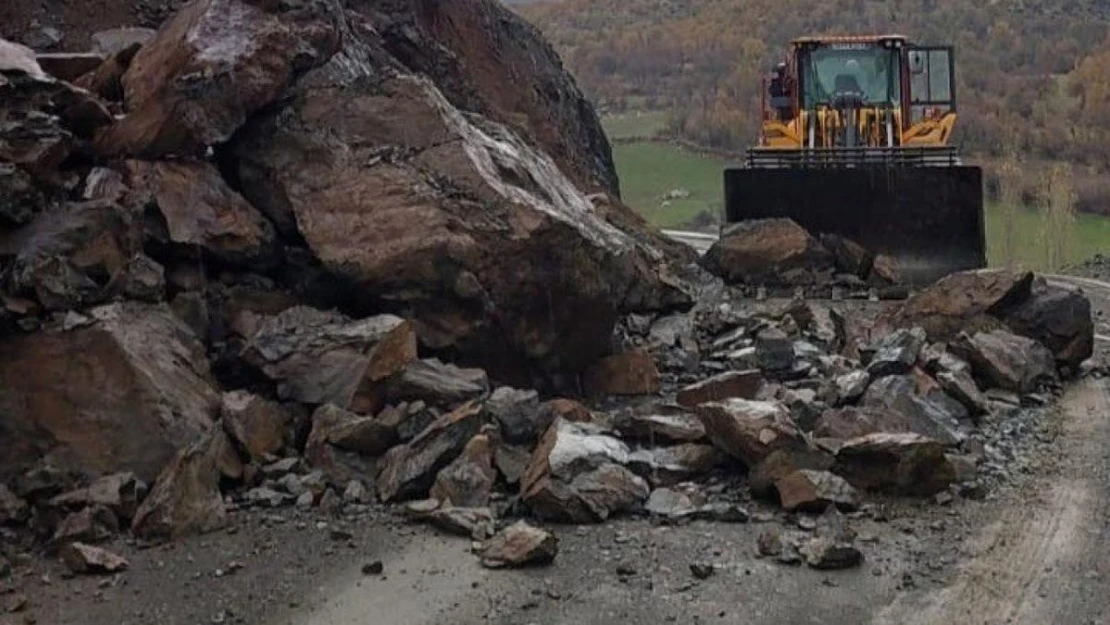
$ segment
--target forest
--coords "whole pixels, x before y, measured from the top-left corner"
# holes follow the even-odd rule
[[[960,116],[957,140],[965,154],[988,167],[991,193],[999,193],[1002,157],[1021,160],[1023,175],[1009,183],[1021,186],[1017,194],[1031,201],[1038,191],[1039,176],[1029,175],[1065,162],[1073,173],[1078,210],[1110,214],[1110,73],[1110,3],[1094,0],[844,0],[835,2],[805,0],[547,0],[516,6],[517,10],[543,30],[603,113],[617,113],[630,109],[666,112],[665,136],[714,150],[740,151],[757,139],[761,76],[780,60],[791,38],[812,34],[901,33],[918,43],[955,45]]]

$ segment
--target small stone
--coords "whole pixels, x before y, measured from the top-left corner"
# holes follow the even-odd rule
[[[314,495],[310,492],[307,491],[299,495],[295,503],[296,507],[300,509],[307,509],[311,508],[314,502]]]
[[[515,567],[531,564],[548,564],[553,561],[558,552],[558,539],[548,532],[530,525],[524,521],[518,521],[482,544],[479,552],[482,565],[488,568]]]
[[[623,563],[617,566],[616,571],[617,575],[622,576],[634,576],[637,574],[637,570],[631,565],[626,563]]]
[[[943,491],[935,494],[935,502],[939,505],[947,505],[953,502],[953,497],[951,493],[947,491]]]
[[[129,568],[129,562],[120,556],[104,549],[81,543],[76,542],[61,546],[59,553],[66,567],[75,574],[96,573],[115,573]]]
[[[352,480],[347,483],[343,496],[344,503],[351,504],[360,504],[369,503],[370,497],[365,486],[360,480]]]
[[[384,570],[384,566],[381,560],[371,562],[363,565],[361,570],[364,575],[381,575]]]
[[[782,553],[783,549],[783,543],[781,534],[777,528],[760,533],[757,539],[757,553],[761,556],[776,556]]]
[[[700,580],[704,580],[714,575],[715,571],[715,567],[711,564],[705,563],[692,563],[689,567],[694,577]]]
[[[827,537],[819,537],[810,541],[803,547],[806,563],[811,567],[817,569],[843,569],[858,566],[863,562],[863,554],[855,547],[848,542]]]

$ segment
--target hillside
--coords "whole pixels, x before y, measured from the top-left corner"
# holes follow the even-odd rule
[[[854,0],[843,3],[824,3],[811,0],[561,0],[515,7],[543,30],[559,50],[571,70],[603,111],[660,110],[668,112],[664,133],[711,148],[731,150],[745,148],[756,137],[760,74],[779,59],[787,42],[798,35],[818,33],[901,32],[918,41],[956,45],[961,116],[957,138],[967,153],[987,162],[1010,147],[1031,164],[1065,161],[1074,166],[1082,210],[1108,211],[1110,199],[1100,178],[1110,170],[1110,46],[1107,40],[1110,7],[1096,1],[1014,0],[975,2],[968,0]],[[1033,193],[1032,180],[1024,181],[1022,192]]]

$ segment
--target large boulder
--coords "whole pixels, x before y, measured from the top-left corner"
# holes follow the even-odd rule
[[[718,448],[741,461],[750,468],[755,467],[772,453],[781,449],[803,451],[807,448],[807,444],[786,408],[777,402],[755,401],[734,398],[718,402],[705,403],[698,406],[696,412],[705,427],[708,438]]]
[[[468,442],[459,456],[450,464],[439,472],[430,491],[430,496],[442,502],[449,502],[451,505],[470,508],[487,506],[498,473],[493,465],[496,442],[496,438],[491,436],[491,430],[477,435]]]
[[[411,324],[393,315],[383,315],[360,320],[352,320],[338,313],[297,306],[263,320],[242,350],[242,357],[276,384],[279,397],[311,404],[330,404],[360,412],[375,412],[382,400],[383,384],[416,358],[416,340]]]
[[[791,219],[765,219],[745,221],[730,225],[723,230],[720,238],[701,259],[701,265],[710,272],[732,283],[757,284],[789,284],[804,285],[814,283],[818,274],[831,273],[834,265],[834,256],[802,227]]]
[[[5,452],[0,460],[0,479],[8,479],[33,462],[47,457],[56,467],[93,475],[130,471],[149,483],[180,448],[210,427],[219,410],[221,398],[210,375],[204,349],[188,329],[173,316],[168,307],[121,302],[91,310],[88,324],[65,331],[54,331],[8,337],[0,354],[0,436],[5,442]]]
[[[327,0],[311,0],[290,4],[244,0],[192,0],[161,28],[157,35],[139,50],[122,79],[128,115],[98,136],[98,150],[104,154],[148,157],[203,154],[207,147],[227,141],[248,118],[280,97],[299,75],[327,61],[339,46],[338,20],[342,18],[338,3]]]
[[[610,352],[610,332],[621,311],[688,305],[689,297],[665,271],[663,251],[643,241],[644,226],[614,227],[550,156],[508,128],[484,116],[468,114],[450,101],[436,83],[399,63],[384,46],[378,31],[353,24],[344,31],[342,50],[327,64],[302,78],[285,106],[255,117],[230,145],[244,194],[287,234],[301,236],[326,269],[354,286],[346,292],[352,306],[385,304],[395,313],[413,319],[422,342],[433,349],[451,348],[504,381],[530,384],[533,371],[578,371]]]
[[[1003,269],[986,269],[956,273],[946,276],[931,286],[913,295],[885,321],[900,327],[920,326],[925,330],[930,341],[948,341],[966,329],[996,323],[992,317],[1019,303],[1027,300],[1031,292],[1034,276],[1031,272],[1013,272]]]
[[[377,481],[377,491],[382,501],[387,502],[395,500],[423,497],[433,485],[438,473],[452,462],[464,449],[469,441],[479,432],[482,422],[482,409],[472,401],[441,417],[408,443],[392,448],[382,459],[383,465]]]
[[[979,332],[972,335],[961,333],[950,346],[952,352],[970,362],[974,375],[987,387],[995,387],[1020,393],[1032,392],[1042,384],[1056,382],[1058,378],[1054,356],[1048,349],[1037,341],[1001,330]]]
[[[849,419],[854,416],[862,417],[866,421],[871,416],[878,414],[879,418],[873,423],[874,429],[859,432],[858,435],[875,432],[913,432],[933,438],[946,444],[956,444],[964,438],[959,427],[969,419],[968,410],[958,401],[945,394],[936,383],[920,373],[916,378],[912,376],[888,376],[872,383],[861,400],[863,411],[843,410],[839,419]]]
[[[914,495],[930,495],[945,489],[955,480],[955,470],[945,452],[945,446],[936,441],[914,433],[875,433],[845,442],[837,451],[833,472],[843,477],[856,488]]]
[[[1034,284],[1031,297],[1003,314],[1004,319],[1009,327],[1018,334],[1035,339],[1045,345],[1053,353],[1058,365],[1077,371],[1080,364],[1094,353],[1094,325],[1092,317],[1090,300],[1080,291],[1051,285],[1039,278]]]

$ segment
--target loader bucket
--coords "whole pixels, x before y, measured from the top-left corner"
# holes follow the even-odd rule
[[[966,166],[920,167],[893,167],[877,165],[848,168],[726,168],[725,173],[725,202],[727,223],[764,218],[790,218],[813,234],[832,233],[851,239],[874,253],[892,256],[900,263],[903,280],[912,285],[927,284],[951,272],[986,267],[986,259],[981,168]]]

